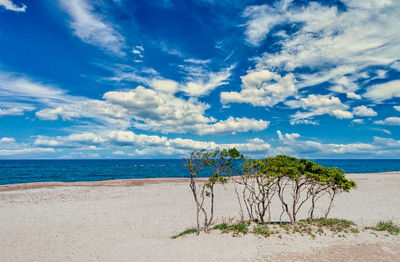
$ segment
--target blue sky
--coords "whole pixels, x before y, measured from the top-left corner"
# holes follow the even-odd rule
[[[204,148],[222,148],[234,146],[247,155],[256,157],[283,154],[312,158],[399,158],[400,148],[400,2],[387,0],[299,1],[154,0],[142,1],[114,0],[21,0],[0,0],[0,158],[180,158],[189,151]]]

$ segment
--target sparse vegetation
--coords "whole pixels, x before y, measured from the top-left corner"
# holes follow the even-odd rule
[[[187,229],[180,233],[171,237],[173,239],[175,239],[179,237],[185,236],[185,235],[197,233],[197,229],[193,228],[189,228],[191,229]]]
[[[229,233],[231,232],[236,236],[240,234],[246,234],[249,232],[262,237],[269,237],[273,235],[280,237],[285,234],[289,235],[293,234],[308,235],[314,239],[317,235],[324,235],[328,232],[339,237],[346,237],[346,233],[358,233],[360,232],[356,224],[351,221],[342,219],[332,218],[328,219],[322,218],[312,220],[301,220],[294,224],[288,223],[280,223],[278,228],[273,223],[259,224],[255,222],[239,223],[229,225],[225,223],[218,224],[213,227],[214,230],[219,230],[223,233]]]
[[[228,225],[225,223],[218,224],[213,227],[213,229],[218,230],[219,230],[223,233],[233,233],[234,236],[236,236],[240,234],[247,234],[249,231],[249,223],[239,222],[241,223],[237,223],[229,225]]]
[[[392,221],[380,221],[376,226],[376,230],[379,231],[386,231],[391,234],[394,235],[398,235],[400,233],[400,229],[399,226],[395,225]]]
[[[253,227],[253,229],[252,233],[254,233],[256,235],[260,235],[265,237],[269,237],[273,232],[271,232],[268,226],[269,225],[257,225]]]

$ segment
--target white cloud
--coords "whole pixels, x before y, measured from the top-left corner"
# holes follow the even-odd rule
[[[364,119],[353,119],[352,122],[358,124],[363,124],[364,123]]]
[[[318,122],[306,119],[291,119],[290,122],[291,125],[303,124],[308,125],[319,125],[319,123]]]
[[[400,21],[397,16],[400,11],[400,1],[360,0],[347,0],[343,3],[347,6],[346,10],[338,11],[336,6],[323,6],[319,3],[313,2],[301,7],[293,5],[282,12],[282,8],[274,6],[269,7],[265,5],[253,6],[244,12],[248,19],[246,30],[246,36],[250,43],[257,44],[266,37],[272,27],[277,23],[296,24],[299,31],[288,34],[281,34],[280,51],[274,53],[266,52],[262,56],[254,58],[257,62],[256,68],[260,69],[293,71],[298,68],[309,68],[314,73],[297,73],[298,88],[319,84],[325,82],[331,82],[333,91],[343,93],[354,93],[360,88],[356,81],[364,78],[363,72],[372,70],[368,67],[376,65],[385,66],[394,65],[400,58],[398,47],[400,43]],[[359,97],[350,94],[353,98]],[[378,69],[377,74],[382,75]]]
[[[229,84],[228,80],[231,75],[231,70],[235,67],[233,66],[221,70],[218,72],[210,72],[203,69],[198,70],[198,66],[195,67],[190,69],[186,68],[189,72],[189,74],[193,74],[193,76],[189,76],[187,81],[182,84],[181,90],[190,96],[197,97],[207,95],[211,92],[218,87]]]
[[[286,98],[297,95],[297,90],[294,84],[294,78],[293,74],[288,74],[282,77],[277,74],[267,70],[255,70],[250,72],[246,75],[241,77],[242,81],[242,90],[239,92],[221,92],[221,101],[223,104],[234,103],[248,103],[254,106],[273,106],[278,103],[284,101]]]
[[[55,139],[49,138],[44,136],[40,136],[40,134],[35,140],[33,143],[34,146],[43,147],[49,147],[53,148],[56,147],[63,147],[64,145],[64,143]]]
[[[4,7],[7,10],[18,12],[25,12],[27,8],[27,6],[26,5],[22,3],[20,7],[18,6],[10,0],[0,0],[0,6]]]
[[[74,142],[78,142],[84,144],[88,144],[92,145],[101,144],[105,142],[105,139],[100,136],[89,132],[85,132],[85,133],[76,134],[72,134],[66,137],[66,140],[69,141]]]
[[[131,131],[113,130],[115,131],[105,132],[101,134],[87,133],[53,137],[38,136],[32,146],[43,148],[74,148],[83,149],[90,145],[95,144],[105,148],[114,148],[116,153],[121,151],[130,156],[139,155],[171,155],[169,154],[186,155],[189,151],[204,149],[228,148],[235,147],[239,150],[245,152],[261,152],[266,154],[271,147],[270,145],[261,139],[257,138],[247,140],[245,143],[234,143],[218,144],[212,141],[197,141],[192,139],[178,138],[171,139],[164,136],[137,134]]]
[[[357,116],[371,116],[369,117],[377,116],[377,112],[375,111],[371,108],[365,107],[367,106],[361,105],[363,106],[360,106],[353,108],[353,114]]]
[[[389,117],[383,120],[376,121],[373,123],[385,125],[400,126],[400,117]]]
[[[17,143],[15,139],[10,137],[2,137],[4,138],[0,138],[0,156],[8,157],[9,156],[17,156],[32,157],[36,158],[44,155],[41,153],[53,153],[55,152],[54,148],[50,147],[40,147],[32,146],[31,144],[23,143]]]
[[[209,106],[192,99],[186,100],[174,96],[170,94],[138,86],[137,88],[126,91],[113,91],[105,93],[103,97],[105,98],[108,103],[121,106],[129,111],[130,115],[138,121],[144,121],[147,123],[140,126],[137,122],[138,126],[159,129],[159,127],[173,125],[173,128],[181,128],[187,125],[192,125],[198,123],[206,123],[214,121],[214,119],[205,117],[204,112]]]
[[[353,113],[351,113],[351,112],[338,109],[337,110],[333,110],[332,113],[336,118],[341,119],[348,119],[353,118]]]
[[[9,115],[23,115],[23,109],[19,108],[0,108],[0,116]]]
[[[34,154],[43,153],[52,153],[56,151],[52,148],[25,148],[23,149],[0,149],[0,156],[9,156],[14,155],[29,154],[34,157],[37,156]]]
[[[353,113],[346,111],[349,107],[341,102],[339,98],[337,97],[326,95],[317,95],[311,94],[306,97],[295,100],[285,101],[286,105],[293,109],[298,108],[302,108],[307,111],[303,112],[299,111],[291,116],[293,120],[308,118],[315,116],[327,114],[336,117],[340,119],[347,118],[353,118]]]
[[[281,14],[277,13],[275,9],[266,5],[262,5],[260,6],[251,6],[247,7],[243,13],[243,17],[248,18],[247,26],[245,31],[246,39],[250,44],[254,45],[258,45],[260,41],[262,41],[272,28],[273,27],[283,20]]]
[[[364,97],[374,101],[381,101],[390,99],[396,97],[400,97],[400,80],[396,80],[385,83],[374,85],[367,88],[367,90],[363,95]]]
[[[400,106],[394,106],[394,109],[400,112]]]
[[[376,153],[375,150],[382,149],[376,145],[375,142],[369,144],[367,143],[359,143],[337,144],[325,144],[315,141],[307,140],[303,140],[297,139],[301,136],[295,133],[293,134],[287,134],[283,135],[279,130],[278,133],[279,140],[285,147],[278,149],[277,153],[279,153],[279,150],[284,150],[284,151],[293,155],[299,155],[303,157],[322,156],[328,156],[346,154],[372,153]]]
[[[7,143],[14,143],[16,142],[14,138],[7,137],[4,137],[0,138],[0,144]]]
[[[49,104],[56,101],[59,102],[70,102],[74,99],[76,100],[81,99],[78,97],[74,98],[67,95],[65,91],[49,84],[45,84],[35,81],[23,76],[6,73],[0,71],[0,102],[3,101],[9,102],[10,100],[21,103],[27,104],[27,102],[39,102],[45,104]]]
[[[211,60],[209,59],[204,60],[200,59],[188,58],[189,59],[184,59],[184,62],[188,63],[199,64],[207,64],[211,62]]]
[[[59,115],[65,120],[71,120],[72,118],[76,118],[81,116],[76,112],[69,112],[64,109],[62,108],[64,107],[59,107],[52,109],[48,108],[38,111],[34,114],[40,119],[45,120],[57,120]]]
[[[346,93],[347,98],[352,99],[361,99],[363,98],[359,95],[353,92],[350,92]]]
[[[203,125],[197,125],[190,131],[201,135],[208,134],[216,134],[233,133],[240,132],[257,131],[261,131],[265,129],[269,126],[269,121],[251,119],[245,118],[241,118],[229,117],[228,119],[219,121],[215,124]]]
[[[112,24],[102,21],[100,15],[96,14],[95,11],[94,3],[86,0],[59,0],[62,8],[68,13],[71,18],[70,25],[74,31],[75,35],[77,36],[87,43],[99,46],[104,49],[119,54],[123,54],[122,49],[124,46],[124,39],[115,29]]]
[[[176,81],[163,79],[155,79],[151,81],[150,86],[154,89],[158,91],[167,93],[174,94],[178,91],[178,84]]]
[[[139,145],[144,146],[144,145],[148,146],[151,145],[153,146],[158,145],[162,145],[166,143],[167,139],[166,137],[161,137],[153,135],[137,134],[134,133],[130,131],[113,131],[108,134],[107,138],[113,143],[114,143],[118,145]]]
[[[280,130],[277,131],[277,132],[279,140],[283,141],[290,140],[294,140],[300,137],[300,134],[296,133],[290,133],[292,134],[287,133],[284,135],[282,134]]]
[[[115,151],[111,154],[116,155],[125,155],[125,152],[123,151]]]

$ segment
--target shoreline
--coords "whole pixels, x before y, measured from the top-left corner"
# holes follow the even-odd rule
[[[67,187],[74,187],[72,186],[81,187],[100,187],[127,186],[125,187],[134,186],[142,186],[148,184],[173,183],[178,183],[189,182],[190,178],[133,178],[129,179],[115,179],[92,181],[80,181],[64,182],[60,181],[42,182],[32,182],[0,185],[0,192],[9,191],[19,190],[34,189],[46,188]],[[400,175],[400,171],[391,171],[389,172],[348,173],[347,172],[346,176],[380,175]]]

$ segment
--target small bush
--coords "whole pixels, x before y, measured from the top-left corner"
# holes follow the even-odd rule
[[[378,231],[386,231],[393,235],[398,235],[400,232],[400,228],[391,221],[386,221],[388,222],[382,221],[381,221],[377,224],[376,229]]]
[[[254,227],[252,233],[256,234],[257,235],[261,235],[265,237],[269,237],[272,233],[269,229],[267,225],[258,225]]]
[[[187,229],[180,233],[171,237],[172,239],[176,239],[177,238],[185,235],[197,233],[197,229],[193,228],[189,228],[191,229]]]

